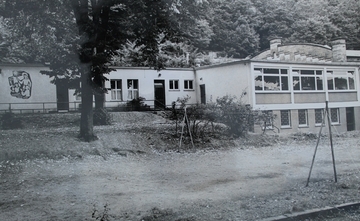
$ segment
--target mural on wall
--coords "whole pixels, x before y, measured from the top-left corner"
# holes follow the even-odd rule
[[[8,78],[10,87],[10,92],[11,96],[22,99],[27,99],[31,97],[32,83],[30,76],[30,74],[24,71],[13,71],[13,76],[12,76]]]

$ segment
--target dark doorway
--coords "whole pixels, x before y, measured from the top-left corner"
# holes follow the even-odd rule
[[[61,80],[56,82],[56,86],[57,102],[57,110],[60,111],[68,111],[69,109],[69,98],[68,85],[66,81],[61,81]]]
[[[154,95],[155,97],[154,106],[157,110],[159,108],[164,109],[166,107],[165,92],[165,81],[163,80],[154,80]]]
[[[351,131],[355,130],[355,120],[354,111],[354,107],[350,107],[346,108],[346,115],[347,127],[347,131]]]
[[[200,85],[200,92],[201,100],[201,104],[206,104],[206,97],[205,88],[205,84],[201,84],[203,85]]]

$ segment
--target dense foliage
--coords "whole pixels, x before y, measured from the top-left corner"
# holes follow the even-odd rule
[[[330,44],[331,38],[346,37],[348,49],[360,49],[360,17],[358,13],[360,9],[360,2],[356,0],[321,0],[317,1],[307,0],[234,0],[230,1],[216,0],[149,1],[146,5],[144,1],[137,1],[128,5],[130,1],[114,1],[122,2],[112,9],[122,13],[116,22],[118,28],[111,28],[111,33],[118,37],[117,41],[107,45],[121,53],[114,53],[113,64],[128,66],[144,66],[175,67],[194,66],[197,58],[202,57],[207,51],[215,51],[224,56],[243,58],[265,49],[269,46],[268,40],[274,36],[282,37],[284,42],[304,42],[324,44]],[[27,13],[18,13],[16,21],[9,21],[6,17],[5,0],[1,0],[0,7],[1,12],[0,21],[0,52],[6,56],[1,57],[2,61],[19,62],[38,62],[49,61],[47,54],[56,54],[71,64],[74,60],[70,53],[73,42],[81,40],[76,34],[71,7],[62,3],[67,1],[49,1],[39,0],[27,2],[41,1],[43,3],[33,5],[40,10],[28,7],[29,11],[33,11],[32,20],[38,21],[30,23],[31,19]],[[172,29],[172,36],[157,35],[166,30]],[[162,22],[163,27],[159,26],[159,22],[154,22],[154,12]],[[26,28],[26,31],[17,30],[18,25]],[[149,10],[149,7],[158,8],[163,10]],[[53,65],[60,65],[53,61]],[[155,47],[159,43],[160,48]]]

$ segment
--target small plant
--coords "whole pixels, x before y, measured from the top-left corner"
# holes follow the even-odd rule
[[[101,212],[97,210],[95,204],[94,207],[92,215],[92,218],[96,220],[105,221],[110,221],[108,212],[110,211],[110,208],[108,208],[108,204],[105,204],[104,206],[104,210]]]
[[[16,117],[14,113],[8,112],[1,116],[1,125],[2,129],[6,130],[10,129],[14,129],[23,128],[23,123],[20,119]]]
[[[134,99],[129,102],[131,110],[139,111],[144,110],[146,109],[147,105],[144,104],[144,102],[145,98],[141,97],[139,97]]]

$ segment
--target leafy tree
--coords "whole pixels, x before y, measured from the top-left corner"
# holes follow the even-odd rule
[[[330,20],[337,28],[334,37],[345,37],[347,41],[347,49],[360,50],[360,18],[359,14],[360,8],[360,2],[357,0],[329,0],[329,4],[328,11],[332,12],[328,14]]]
[[[183,3],[192,3],[192,1],[175,1],[169,0],[159,1],[155,0],[145,1],[115,0],[56,0],[52,1],[40,0],[29,0],[25,6],[22,1],[6,1],[7,10],[13,10],[12,19],[8,19],[18,33],[16,36],[23,37],[25,44],[33,48],[19,52],[27,63],[32,57],[35,62],[51,58],[51,72],[45,73],[54,78],[54,82],[58,79],[80,79],[82,103],[81,113],[80,136],[86,141],[90,141],[96,138],[93,131],[93,121],[92,98],[94,93],[96,106],[103,106],[105,88],[103,86],[106,79],[105,74],[110,72],[109,64],[113,56],[120,47],[125,44],[127,39],[136,39],[139,45],[145,45],[140,49],[148,65],[160,69],[164,67],[159,58],[158,37],[161,33],[166,40],[176,37],[180,40],[179,29],[175,24],[178,20],[174,17],[179,17]],[[36,53],[37,57],[32,54],[25,56],[27,52]]]
[[[257,32],[256,34],[256,27],[259,22],[256,9],[250,0],[240,0],[236,1],[213,1],[213,10],[211,13],[212,17],[210,20],[210,24],[214,31],[209,48],[212,50],[224,52],[230,56],[242,58],[257,52],[259,48],[259,37]]]

